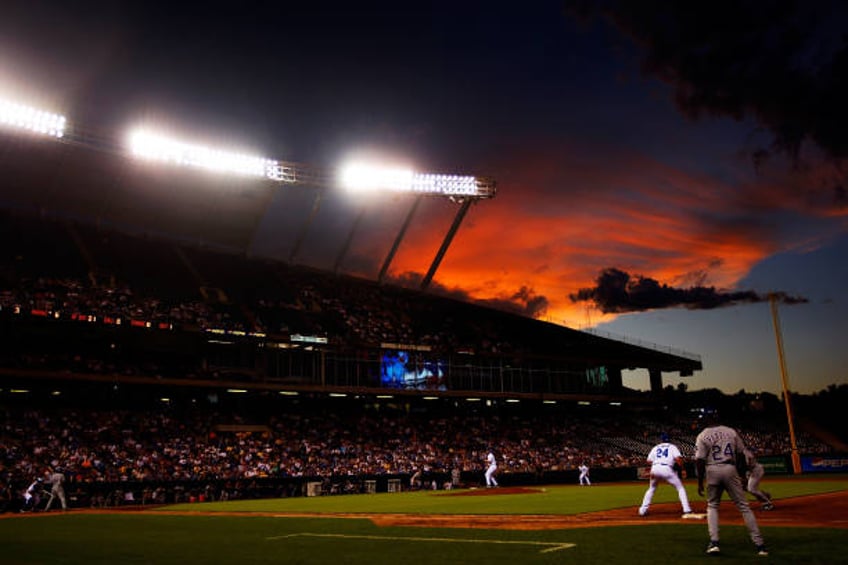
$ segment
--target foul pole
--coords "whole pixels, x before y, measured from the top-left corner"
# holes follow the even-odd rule
[[[791,450],[791,456],[794,474],[802,474],[800,458],[797,447],[791,403],[791,397],[788,385],[788,377],[785,360],[782,336],[779,319],[776,294],[770,293],[769,298],[777,347],[779,363],[781,373],[782,387],[790,434]]]

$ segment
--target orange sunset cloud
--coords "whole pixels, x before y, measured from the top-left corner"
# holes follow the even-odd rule
[[[767,192],[762,182],[752,182],[748,174],[735,170],[740,181],[731,183],[703,173],[684,171],[639,154],[602,152],[605,161],[569,149],[557,154],[536,152],[531,158],[514,160],[499,181],[499,193],[494,199],[473,205],[434,279],[443,288],[460,290],[472,299],[520,302],[527,293],[547,299],[547,309],[540,317],[574,327],[609,320],[613,315],[587,311],[587,303],[576,303],[568,297],[579,289],[592,286],[602,270],[612,267],[677,287],[704,285],[730,291],[760,260],[788,246],[762,209],[776,215],[797,204],[795,199],[786,199],[783,208],[777,194],[792,192],[785,186],[771,184]],[[393,275],[425,271],[456,208],[431,209],[418,223],[428,227],[411,230],[393,265]]]

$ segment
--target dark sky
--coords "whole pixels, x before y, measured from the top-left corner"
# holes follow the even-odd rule
[[[845,351],[831,344],[846,333],[845,262],[834,259],[848,253],[845,171],[848,85],[848,9],[840,2],[658,2],[575,1],[513,2],[69,2],[35,1],[4,6],[0,20],[0,94],[63,112],[81,135],[120,138],[128,127],[141,123],[162,127],[185,138],[253,150],[268,157],[334,168],[349,153],[371,152],[411,162],[418,170],[489,175],[498,180],[498,197],[473,206],[435,278],[436,289],[516,309],[570,327],[597,327],[639,340],[691,350],[704,356],[702,385],[775,389],[773,335],[764,299],[769,292],[783,293],[789,350],[796,342],[800,388],[811,389],[847,380]],[[371,206],[344,267],[355,274],[374,276],[409,204],[393,198]],[[457,207],[433,200],[424,207],[392,266],[394,279],[416,280],[427,268]],[[294,230],[310,203],[279,192],[259,228],[258,252],[286,258]],[[330,265],[359,205],[340,199],[326,204],[304,257],[319,267]]]
[[[421,159],[448,168],[460,166],[486,150],[478,140],[494,146],[522,133],[539,121],[568,128],[568,122],[554,112],[559,99],[595,96],[584,84],[599,62],[578,57],[572,43],[591,41],[595,38],[566,33],[572,25],[553,4],[544,9],[551,17],[542,19],[497,3],[438,2],[414,4],[391,2],[342,3],[338,2],[271,3],[35,2],[4,9],[2,28],[3,63],[19,80],[47,86],[79,121],[111,127],[132,115],[178,117],[184,128],[207,129],[209,134],[237,135],[278,157],[309,162],[325,162],[353,143],[401,144]]]

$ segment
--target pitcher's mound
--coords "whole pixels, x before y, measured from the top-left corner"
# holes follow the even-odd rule
[[[492,488],[472,488],[467,490],[463,490],[450,493],[449,496],[480,496],[526,494],[532,494],[545,492],[545,488],[515,487],[496,487]]]

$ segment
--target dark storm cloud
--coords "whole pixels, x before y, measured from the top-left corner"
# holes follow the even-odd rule
[[[772,153],[783,153],[797,159],[805,142],[812,141],[829,156],[838,159],[848,157],[848,113],[844,108],[848,95],[848,8],[845,3],[825,0],[799,1],[722,0],[707,2],[671,2],[656,0],[633,2],[613,0],[566,0],[567,12],[585,17],[601,15],[645,48],[641,70],[675,87],[675,102],[686,116],[697,118],[705,115],[728,116],[736,119],[753,118],[773,135],[770,146],[753,151],[752,158],[759,164]]]
[[[712,287],[696,286],[684,289],[671,287],[650,278],[637,275],[632,276],[628,273],[615,268],[606,268],[598,277],[596,286],[591,288],[582,288],[576,293],[568,295],[572,302],[591,302],[604,313],[613,314],[677,307],[684,307],[688,309],[711,309],[743,303],[755,303],[769,300],[769,296],[750,291],[723,292]],[[807,303],[807,298],[791,296],[782,293],[773,293],[781,303],[788,304]]]
[[[528,317],[535,318],[541,318],[548,312],[549,300],[545,296],[539,295],[531,288],[524,286],[508,296],[500,298],[477,299],[472,297],[469,292],[460,288],[449,288],[432,280],[427,290],[434,294],[453,299]],[[422,273],[412,272],[407,272],[391,278],[392,284],[409,288],[419,288],[423,277]]]
[[[507,298],[497,298],[481,299],[475,300],[476,303],[487,307],[509,312],[533,318],[542,318],[547,312],[549,301],[545,296],[537,295],[533,289],[524,286]]]

